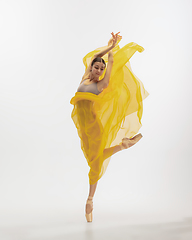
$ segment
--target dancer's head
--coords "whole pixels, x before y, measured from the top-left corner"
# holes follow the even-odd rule
[[[93,74],[99,77],[102,75],[106,66],[106,64],[103,58],[99,57],[97,57],[92,61],[91,66],[91,70],[92,74]]]
[[[94,59],[91,64],[92,67],[94,64],[94,63],[99,62],[104,64],[104,69],[106,65],[106,64],[103,58],[99,57],[98,57],[94,58]]]

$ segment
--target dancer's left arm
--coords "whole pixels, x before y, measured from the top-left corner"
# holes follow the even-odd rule
[[[108,62],[104,78],[97,83],[98,87],[102,92],[103,90],[103,89],[107,88],[107,87],[109,83],[111,73],[113,64],[113,53],[111,49],[108,54]]]
[[[106,72],[104,78],[97,83],[99,90],[103,91],[103,89],[107,88],[107,87],[109,83],[111,73],[113,64],[113,54],[112,50],[109,50],[108,55],[108,62]],[[111,43],[114,48],[117,42],[117,40],[121,39],[122,37],[117,35],[120,33],[115,34],[115,36],[112,32],[112,38],[109,40],[108,45],[111,45]]]

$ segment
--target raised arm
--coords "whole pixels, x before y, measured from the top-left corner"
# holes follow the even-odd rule
[[[97,57],[102,57],[111,50],[114,46],[111,44],[109,45],[104,47],[100,52],[95,54],[93,59]]]
[[[108,53],[108,62],[106,72],[104,77],[99,83],[98,81],[98,86],[101,91],[108,86],[109,82],[112,69],[113,63],[113,53],[111,49]],[[115,34],[115,36],[112,32],[112,38],[109,40],[108,45],[111,45],[111,43],[114,48],[117,42],[117,40],[121,39],[122,37],[117,35],[120,33]]]
[[[96,84],[98,84],[98,89],[101,91],[103,91],[103,89],[107,88],[107,87],[109,83],[111,73],[113,64],[113,53],[111,49],[108,54],[108,62],[104,78]]]

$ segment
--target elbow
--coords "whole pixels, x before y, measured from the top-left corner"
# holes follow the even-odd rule
[[[113,60],[113,55],[111,54],[109,54],[108,58],[108,62],[113,63],[114,59]]]
[[[101,54],[97,53],[98,54],[95,54],[93,59],[98,58],[96,57],[101,57]]]
[[[108,58],[108,64],[112,65],[111,66],[112,68],[114,61],[114,59],[112,58]]]

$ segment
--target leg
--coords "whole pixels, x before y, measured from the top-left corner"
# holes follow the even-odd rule
[[[126,148],[123,144],[119,144],[121,145],[116,145],[116,146],[104,149],[103,153],[104,159],[104,160],[110,157],[114,154]]]
[[[89,196],[93,197],[97,186],[97,181],[96,183],[92,185],[90,184]]]
[[[128,138],[124,138],[121,144],[116,146],[104,149],[103,154],[103,160],[107,159],[108,158],[114,154],[124,149],[128,148],[132,146],[142,138],[142,136],[143,135],[139,134],[134,137],[130,139]],[[87,201],[89,202],[86,205],[86,215],[91,214],[91,216],[86,216],[86,217],[88,221],[92,221],[92,214],[93,206],[92,199],[95,193],[98,181],[94,184],[90,184],[89,195]]]
[[[104,160],[108,158],[114,154],[122,150],[121,146],[120,145],[116,145],[116,146],[104,149],[103,154],[103,156]]]
[[[121,150],[121,146],[119,145],[109,148],[105,149],[104,150],[103,154],[104,158],[104,159],[108,158],[117,152]],[[87,197],[93,197],[95,193],[98,181],[97,183],[96,181],[96,183],[92,185],[90,183],[89,196]],[[86,204],[86,214],[88,214],[92,211],[93,207],[93,205],[91,204]]]
[[[116,145],[116,146],[104,149],[103,154],[104,159],[108,158],[117,152],[122,151],[120,150],[126,149],[132,146],[138,142],[142,137],[142,135],[140,134],[135,135],[133,138],[124,138],[122,139],[122,143],[120,145]]]

